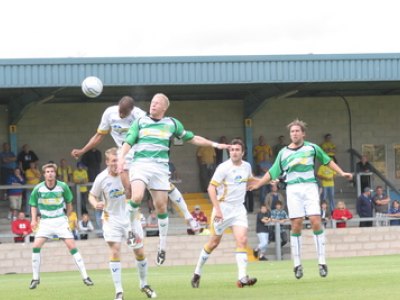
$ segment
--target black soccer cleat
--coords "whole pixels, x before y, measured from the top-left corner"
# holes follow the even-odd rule
[[[253,255],[256,259],[259,255],[259,251],[258,248],[254,248],[253,251]]]
[[[93,286],[94,284],[92,280],[91,281],[90,277],[86,277],[88,278],[83,279],[84,284],[88,286]]]
[[[251,278],[248,276],[246,276],[239,280],[238,280],[236,284],[238,288],[242,288],[246,286],[254,286],[252,285],[256,284],[257,280],[256,278]]]
[[[302,265],[299,265],[294,268],[295,277],[298,279],[302,278],[303,276],[303,269]]]
[[[163,264],[164,263],[166,258],[166,254],[165,250],[159,250],[157,254],[156,264],[159,266]]]
[[[200,275],[199,275],[195,273],[194,274],[192,280],[191,279],[191,284],[193,288],[199,288],[200,282]]]
[[[326,264],[319,264],[319,273],[321,277],[327,277],[328,273],[328,268]]]
[[[118,292],[117,294],[116,292],[115,299],[113,300],[124,300],[123,293],[122,292]]]
[[[141,290],[144,294],[145,293],[148,298],[155,298],[157,297],[156,293],[149,285],[145,285]]]
[[[36,279],[32,279],[32,280],[30,284],[29,289],[36,289],[39,284],[40,284],[40,279],[34,280]]]

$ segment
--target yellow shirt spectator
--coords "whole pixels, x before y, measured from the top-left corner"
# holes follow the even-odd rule
[[[41,175],[40,171],[36,168],[30,168],[25,171],[26,184],[31,185],[35,185],[39,183],[40,181]]]
[[[69,226],[71,230],[72,231],[77,229],[77,225],[78,219],[77,215],[75,211],[72,211],[68,217]]]
[[[78,164],[78,169],[74,170],[73,173],[73,182],[77,184],[87,183],[89,179],[88,178],[88,174],[86,170],[86,169],[83,168],[83,164],[79,163]],[[81,186],[80,188],[80,192],[87,192],[88,190],[87,186]]]
[[[327,166],[323,165],[321,165],[318,169],[317,176],[321,181],[322,188],[323,187],[333,187],[334,185],[334,178],[336,174],[337,173]]]
[[[213,147],[209,146],[210,147],[206,147],[202,146],[203,147],[199,147],[197,151],[197,156],[199,160],[199,163],[202,164],[213,165],[215,162],[216,157],[216,153]]]

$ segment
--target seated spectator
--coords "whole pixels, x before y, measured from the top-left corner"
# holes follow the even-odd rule
[[[282,248],[288,241],[288,236],[286,231],[283,225],[285,222],[289,221],[289,218],[287,212],[283,209],[283,205],[282,202],[278,200],[276,203],[276,208],[271,211],[271,223],[275,223],[279,222],[281,224],[280,228],[281,246]],[[272,226],[270,232],[269,237],[269,241],[275,241],[275,226]]]
[[[18,213],[18,218],[11,223],[12,231],[16,236],[15,238],[14,236],[14,242],[18,243],[20,242],[24,243],[29,243],[30,239],[30,235],[32,231],[30,220],[26,219],[25,216],[24,211],[23,213],[22,211]]]
[[[73,234],[75,240],[78,240],[78,235],[77,231],[78,227],[78,219],[77,215],[75,211],[72,211],[68,217],[69,225],[70,229]]]
[[[82,215],[82,219],[78,222],[78,230],[80,235],[80,239],[83,240],[87,240],[88,238],[88,233],[93,231],[94,229],[94,227],[92,223],[89,218],[89,216],[86,212]]]
[[[346,208],[344,201],[338,201],[336,208],[333,211],[332,215],[332,219],[337,220],[336,225],[337,228],[343,228],[347,227],[347,223],[346,221],[353,218],[353,216],[351,212]]]
[[[151,209],[150,214],[147,219],[146,226],[146,236],[150,237],[151,236],[159,236],[158,221],[158,219],[155,210],[152,210]]]
[[[268,210],[272,211],[272,210],[276,209],[276,204],[278,201],[281,202],[283,209],[285,208],[285,201],[284,197],[279,191],[278,184],[276,183],[271,183],[271,192],[268,193],[265,198],[264,204],[267,206]]]
[[[17,217],[18,212],[21,210],[22,205],[23,189],[21,188],[16,188],[12,189],[9,189],[7,192],[9,200],[10,206],[10,212],[9,219],[15,220]],[[25,184],[25,180],[20,169],[19,168],[15,168],[13,174],[12,174],[8,177],[7,182],[8,185],[12,185],[17,187],[22,185]]]
[[[271,219],[271,214],[267,207],[263,204],[260,209],[260,211],[257,215],[256,224],[256,230],[257,236],[259,240],[259,243],[257,247],[253,249],[253,255],[261,261],[265,261],[269,259],[266,258],[268,244],[269,240],[269,231],[268,224],[270,223]]]
[[[57,170],[57,179],[66,183],[71,183],[72,181],[72,177],[73,173],[72,168],[69,164],[68,166],[66,159],[64,159],[64,158],[60,160],[60,164]]]
[[[398,200],[394,200],[390,209],[389,210],[388,217],[395,218],[399,218],[395,220],[390,220],[390,226],[400,226],[400,205]]]
[[[191,212],[193,219],[199,224],[200,228],[199,232],[201,233],[204,229],[208,227],[208,221],[207,217],[203,211],[201,211],[201,209],[199,205],[197,205],[194,207],[194,211]],[[188,234],[192,235],[196,233],[191,229],[189,227],[187,230]]]
[[[41,177],[41,173],[37,166],[37,163],[31,161],[29,169],[28,168],[25,172],[26,185],[32,185],[34,186],[40,183]],[[26,193],[25,210],[26,216],[30,215],[30,210],[29,201],[32,190],[33,189],[25,189]]]
[[[326,201],[322,201],[321,204],[321,220],[325,227],[326,227],[327,223],[327,222],[329,219],[329,215],[327,202]]]

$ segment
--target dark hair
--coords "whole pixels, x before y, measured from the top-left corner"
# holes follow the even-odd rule
[[[230,144],[233,145],[239,145],[241,146],[243,151],[245,150],[245,146],[242,140],[240,139],[235,138],[235,139],[232,140]]]

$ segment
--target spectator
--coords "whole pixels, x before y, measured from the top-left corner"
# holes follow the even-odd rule
[[[389,210],[390,198],[390,197],[383,192],[383,187],[381,186],[377,186],[375,192],[375,194],[372,199],[375,208],[376,226],[388,226],[387,214]]]
[[[78,162],[77,165],[77,169],[74,170],[73,173],[72,179],[75,184],[84,184],[88,183],[89,180],[87,170],[86,172],[85,166],[82,162]],[[82,213],[87,213],[86,205],[88,198],[88,189],[86,185],[82,185],[79,189],[81,197],[81,209]]]
[[[217,166],[221,163],[229,159],[229,152],[226,148],[225,150],[220,149],[216,149],[216,164]],[[219,139],[218,143],[227,144],[228,142],[226,136],[221,136]]]
[[[85,153],[83,155],[81,160],[84,165],[86,165],[89,179],[90,182],[93,182],[98,174],[100,173],[102,158],[101,152],[96,148],[92,148],[92,149]]]
[[[283,247],[288,241],[288,237],[287,233],[283,224],[289,221],[289,217],[287,213],[283,208],[283,204],[279,199],[276,203],[275,209],[271,210],[271,222],[273,223],[277,223],[279,222],[281,226],[280,227],[281,247]],[[275,241],[275,226],[273,226],[271,231],[270,229],[270,241]]]
[[[172,162],[168,162],[170,175],[170,181],[175,182],[176,182],[180,181],[177,170],[175,166]]]
[[[284,142],[284,136],[282,135],[281,134],[278,138],[278,142],[277,144],[273,146],[272,150],[274,159],[275,160],[280,150],[286,146],[288,145]]]
[[[199,166],[200,174],[200,181],[201,189],[203,192],[207,192],[207,189],[211,178],[213,174],[215,169],[216,155],[214,148],[210,146],[200,146],[197,150],[197,158]]]
[[[14,221],[17,217],[18,211],[20,211],[22,206],[23,189],[21,188],[15,188],[7,190],[10,206],[10,212],[9,219],[11,219],[12,218]],[[7,183],[8,185],[12,185],[17,187],[25,184],[25,180],[19,168],[15,168],[13,174],[8,177]]]
[[[3,185],[7,184],[7,181],[10,175],[14,174],[14,170],[17,166],[16,161],[17,159],[14,153],[10,150],[10,146],[7,142],[3,143],[3,149],[1,153],[0,154],[0,164],[1,166],[0,171],[0,176],[1,180],[0,184],[4,184]],[[6,192],[4,192],[4,200],[7,197]]]
[[[373,216],[373,204],[371,196],[371,190],[369,187],[365,187],[362,194],[358,197],[356,206],[357,214],[358,214],[360,218],[372,218]],[[373,221],[361,221],[360,223],[360,227],[372,227],[373,223]]]
[[[273,211],[271,210],[276,209],[276,204],[279,200],[282,204],[283,208],[285,208],[285,200],[283,195],[279,192],[278,185],[277,183],[271,183],[271,192],[266,195],[264,202],[265,205],[267,206],[268,210]]]
[[[72,168],[69,164],[68,166],[66,159],[65,160],[64,158],[60,160],[60,164],[58,169],[57,170],[57,179],[66,183],[70,183],[73,181],[72,178],[73,173]]]
[[[269,194],[271,190],[271,185],[269,184],[266,185],[263,185],[259,190],[259,197],[260,205],[264,204],[265,198],[268,192]],[[269,170],[272,165],[271,162],[267,161],[263,161],[258,164],[259,175],[262,176]]]
[[[390,220],[390,226],[400,226],[400,205],[398,200],[394,200],[388,214],[388,217],[394,218],[398,218],[395,220]]]
[[[329,219],[329,214],[327,206],[328,208],[328,206],[326,201],[322,201],[321,204],[321,220],[325,228],[327,226],[327,222]]]
[[[360,160],[356,165],[356,173],[363,173],[367,173],[372,172],[372,165],[369,163],[368,158],[366,155],[362,155],[361,159]],[[361,191],[364,191],[365,188],[371,186],[370,175],[363,175],[361,174],[360,177],[360,182],[361,188],[360,186]]]
[[[37,185],[40,181],[41,177],[41,173],[37,166],[37,163],[31,161],[29,169],[28,168],[25,172],[26,185]],[[27,189],[25,190],[26,194],[26,201],[25,210],[26,216],[30,215],[30,210],[29,201],[32,190],[33,189]]]
[[[158,223],[158,218],[156,213],[155,210],[152,210],[151,209],[150,214],[147,219],[146,226],[146,236],[150,237],[151,236],[159,236]]]
[[[329,133],[324,136],[324,140],[322,144],[320,145],[323,150],[333,159],[335,163],[337,163],[336,154],[336,146],[332,141],[332,135]]]
[[[271,162],[272,158],[272,150],[270,146],[265,142],[265,137],[261,135],[260,134],[258,141],[258,145],[254,146],[253,153],[254,161],[257,167],[257,175],[261,175],[261,171],[259,168],[259,164],[263,161]]]
[[[320,179],[321,184],[322,188],[322,200],[329,201],[329,206],[331,214],[332,212],[336,206],[334,198],[334,177],[336,176],[336,172],[326,165],[321,165],[318,169],[317,174],[317,178]],[[330,157],[333,159],[332,155]]]
[[[208,227],[208,221],[207,217],[203,211],[201,211],[201,209],[200,205],[195,205],[194,210],[191,214],[192,214],[193,219],[195,219],[197,221],[201,228],[203,228],[203,229]]]
[[[29,168],[30,168],[30,164],[31,162],[38,163],[39,158],[37,156],[34,151],[30,150],[29,146],[28,144],[24,144],[21,151],[18,155],[17,159],[18,163],[20,169],[24,172]]]
[[[78,231],[77,233],[78,227],[78,220],[77,213],[74,211],[72,211],[68,217],[68,221],[69,227],[72,233],[75,240],[78,240]]]
[[[20,242],[29,243],[30,239],[30,235],[32,232],[31,223],[30,225],[30,220],[26,219],[25,216],[24,212],[20,211],[18,214],[18,218],[11,223],[12,231],[16,236],[15,238],[14,236],[14,242]]]
[[[253,249],[253,255],[261,261],[265,261],[268,260],[266,257],[269,238],[269,230],[268,225],[271,221],[271,213],[265,205],[261,205],[260,210],[261,211],[257,214],[256,223],[256,231],[259,242],[258,246],[257,247]]]
[[[78,225],[79,236],[81,240],[87,240],[88,238],[88,233],[93,231],[94,229],[94,227],[92,223],[89,218],[89,215],[86,213],[84,213],[81,220],[79,220]]]
[[[347,223],[346,221],[353,218],[353,216],[351,212],[347,209],[345,204],[344,201],[338,201],[337,206],[333,211],[332,215],[332,219],[337,220],[336,224],[336,228],[343,228],[347,227]]]

